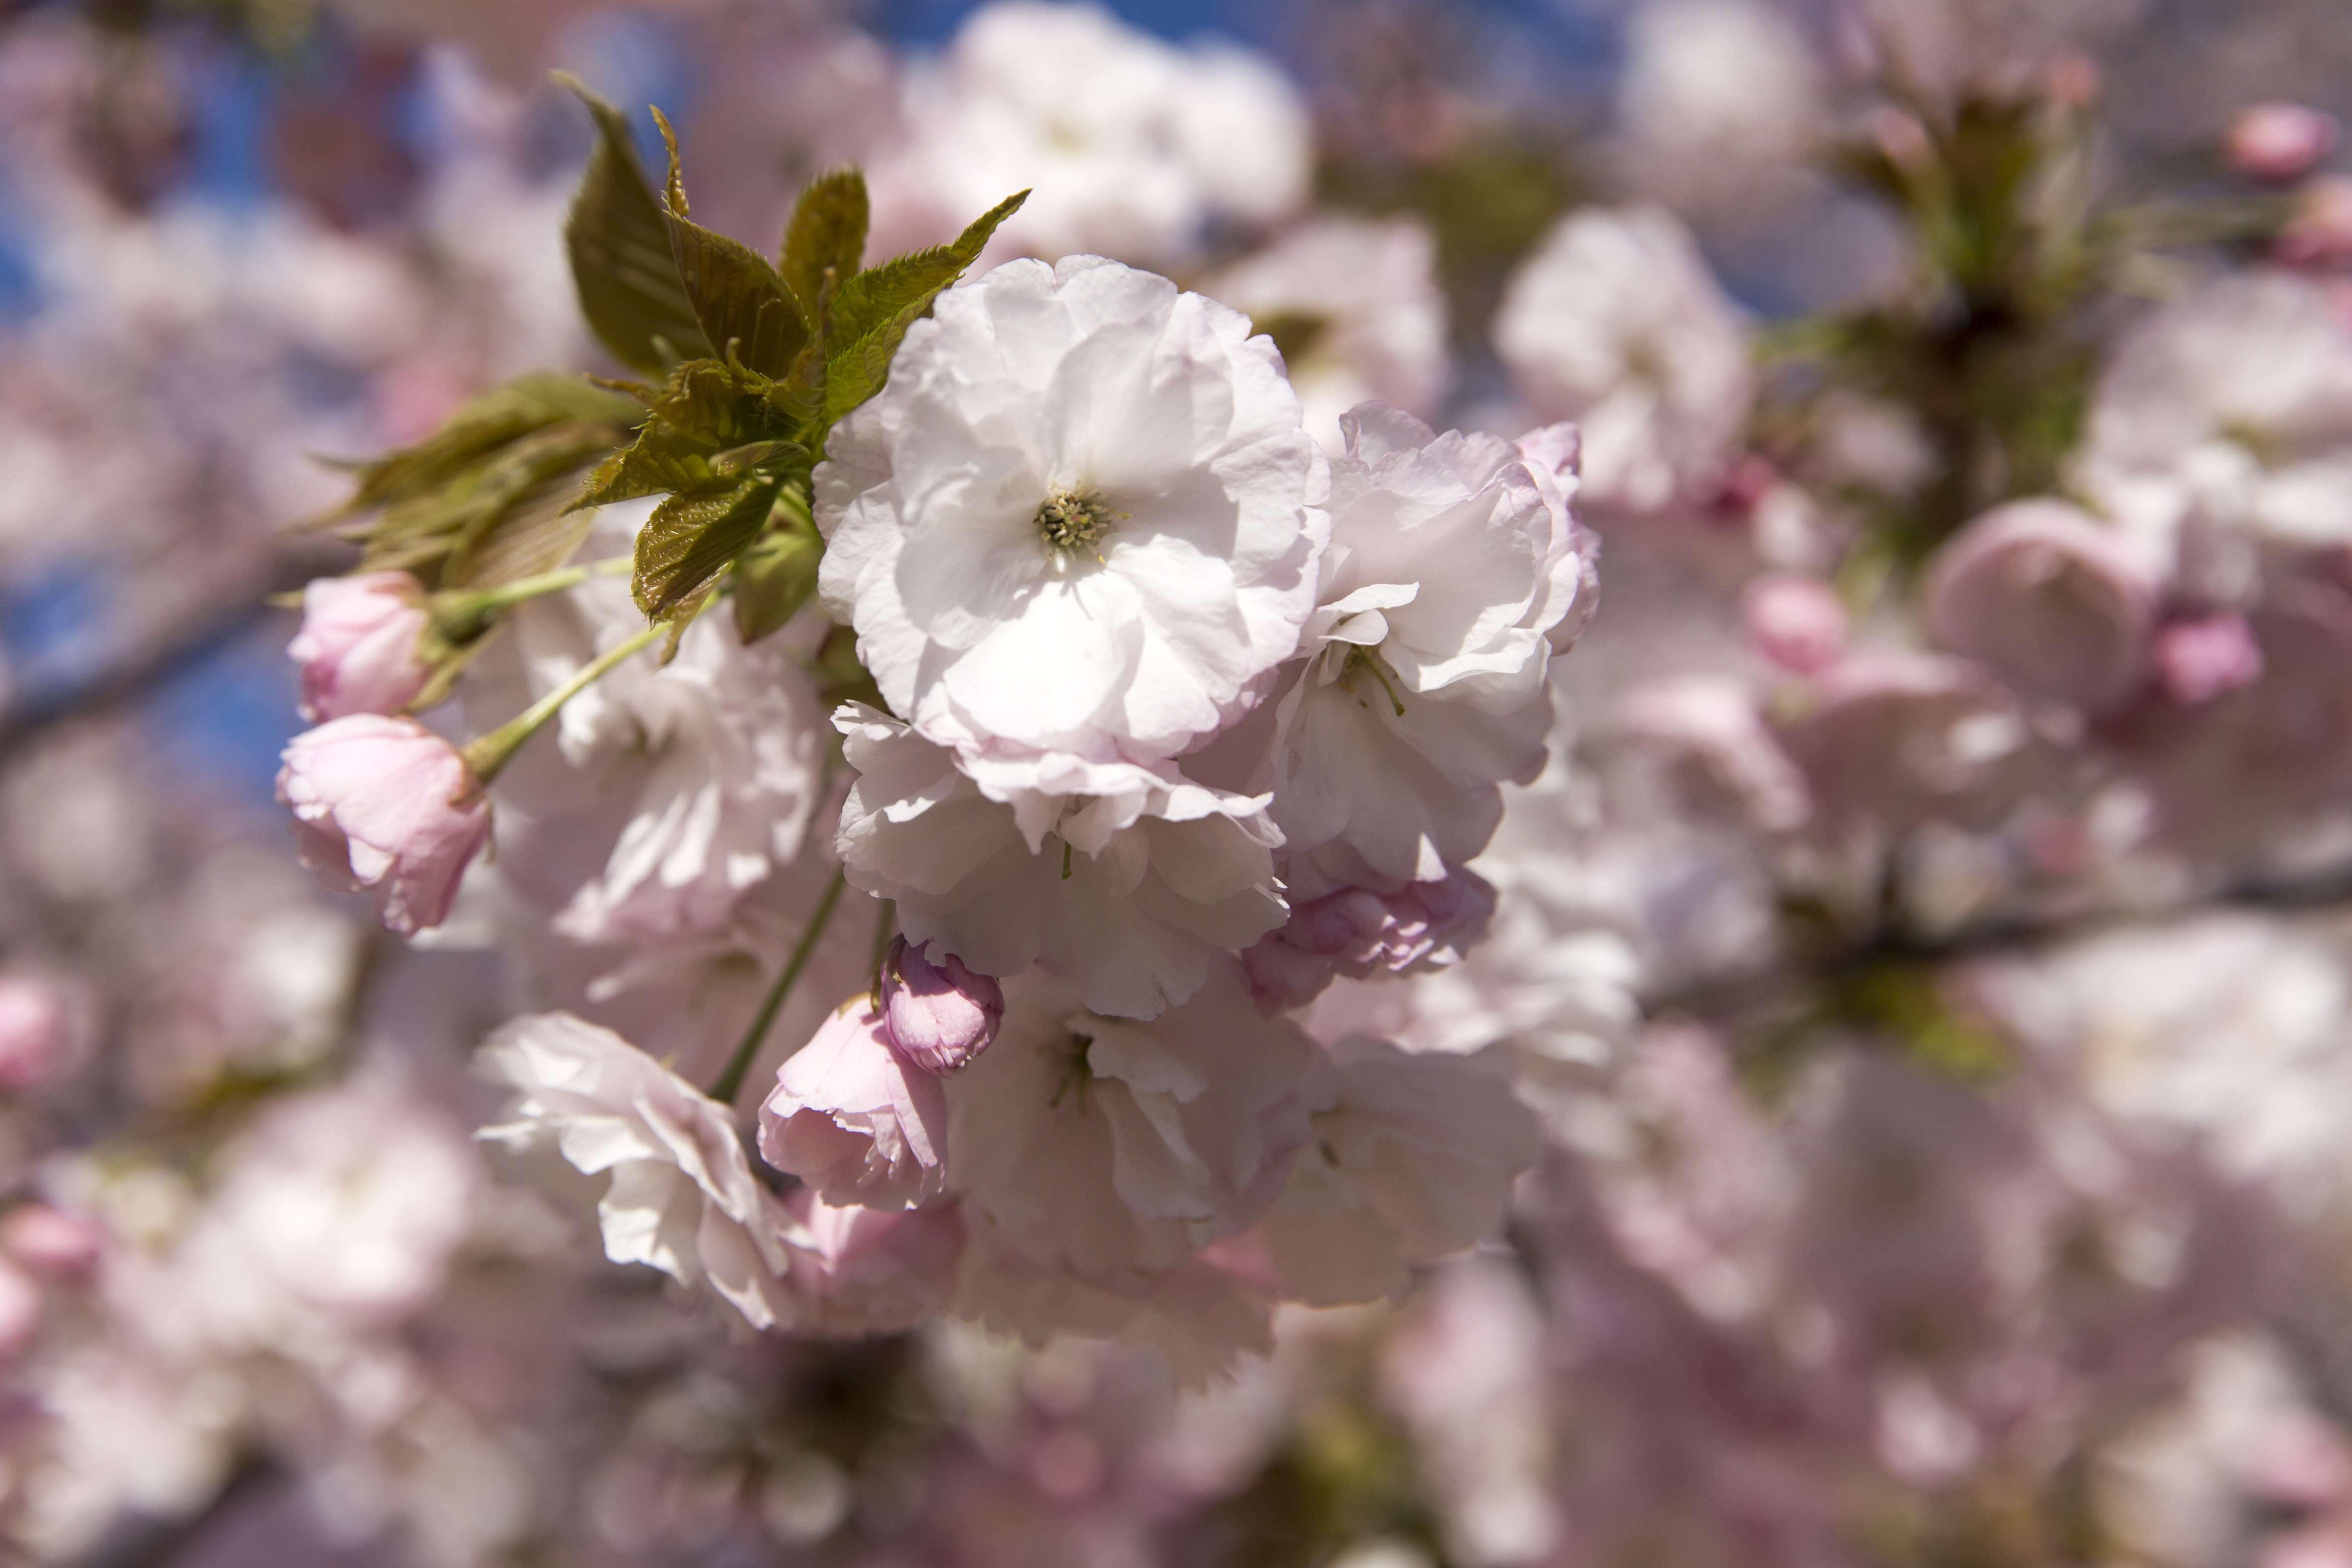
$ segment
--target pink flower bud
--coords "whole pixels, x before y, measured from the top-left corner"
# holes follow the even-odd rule
[[[352,577],[313,580],[304,590],[304,623],[287,651],[300,665],[301,714],[313,723],[359,713],[390,714],[399,712],[423,690],[432,671],[418,655],[418,639],[426,624],[422,588],[415,578],[404,572],[381,572]]]
[[[0,1090],[21,1091],[35,1089],[53,1079],[65,1066],[71,1042],[71,1020],[63,997],[47,983],[23,976],[0,976]]]
[[[2235,615],[2223,614],[2172,623],[2158,632],[2151,656],[2160,689],[2176,703],[2194,707],[2258,680],[2264,668],[2261,649],[2244,618]]]
[[[2321,270],[2352,265],[2352,181],[2337,176],[2323,176],[2311,180],[2298,195],[2295,211],[2274,242],[2274,253],[2278,260],[2290,267]]]
[[[893,1047],[881,1019],[864,997],[837,1010],[803,1047],[782,1066],[776,1088],[760,1110],[759,1148],[769,1163],[808,1183],[829,1204],[908,1209],[938,1191],[942,1184],[948,1107],[938,1078],[909,1064]]]
[[[2239,112],[2226,134],[2226,153],[2231,168],[2250,179],[2273,184],[2289,184],[2308,174],[2336,148],[2340,128],[2333,116],[2301,105],[2281,101],[2252,105]]]
[[[2058,501],[2031,500],[2011,504],[1979,518],[1945,544],[1928,564],[1925,592],[1927,622],[1945,646],[1980,663],[2023,696],[2098,710],[2128,697],[2140,679],[2155,609],[2156,584],[2116,533],[2077,509]]]
[[[1843,653],[1848,631],[1848,616],[1834,590],[1819,579],[1796,575],[1773,575],[1759,579],[1748,587],[1743,601],[1743,617],[1748,643],[1761,658],[1793,674],[1811,675],[1829,667]]]
[[[885,1028],[892,1044],[911,1064],[933,1074],[948,1074],[961,1070],[993,1040],[1005,1006],[1002,988],[995,978],[974,973],[950,953],[935,962],[928,956],[928,947],[910,946],[902,936],[894,938],[880,968],[880,994]]]
[[[21,1204],[0,1219],[0,1248],[35,1273],[50,1277],[70,1279],[87,1275],[98,1263],[103,1247],[100,1234],[89,1222],[41,1202]]]
[[[488,805],[468,765],[447,742],[414,720],[354,713],[298,735],[287,747],[278,783],[278,798],[295,811],[301,859],[329,886],[341,891],[373,890],[380,917],[390,930],[409,935],[446,920],[463,871],[488,837]]]

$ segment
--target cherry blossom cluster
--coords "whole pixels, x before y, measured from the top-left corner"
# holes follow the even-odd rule
[[[600,1212],[608,1256],[709,1286],[759,1328],[870,1331],[946,1310],[1038,1342],[1062,1329],[1162,1342],[1188,1370],[1262,1343],[1273,1301],[1352,1302],[1399,1295],[1416,1267],[1477,1242],[1535,1155],[1534,1125],[1493,1065],[1340,1034],[1320,1040],[1292,1016],[1337,977],[1402,976],[1456,963],[1486,932],[1494,890],[1470,866],[1502,820],[1502,787],[1541,772],[1552,712],[1548,669],[1593,613],[1597,550],[1576,517],[1577,430],[1441,436],[1395,405],[1365,402],[1339,417],[1336,451],[1316,441],[1278,348],[1234,310],[1118,261],[1010,261],[949,292],[903,331],[882,390],[834,424],[806,494],[824,620],[750,634],[751,558],[688,607],[645,626],[650,543],[681,514],[609,508],[583,534],[635,552],[635,605],[595,563],[471,589],[391,569],[312,583],[293,648],[313,729],[289,746],[278,788],[301,830],[303,858],[335,889],[372,891],[386,926],[409,935],[442,928],[463,905],[562,895],[548,932],[600,950],[606,994],[677,977],[695,940],[743,942],[740,910],[779,881],[822,884],[740,1047],[705,1092],[617,1032],[560,1011],[516,1019],[496,1036],[483,1065],[520,1096],[492,1136],[520,1149],[545,1142],[610,1184]],[[756,1175],[728,1103],[845,894],[877,900],[876,968],[783,1060],[760,1114]],[[847,644],[868,687],[829,716],[796,654]],[[453,691],[467,713],[513,714],[459,746],[414,715]],[[662,404],[591,487],[620,485],[671,419]],[[573,228],[598,217],[593,175]],[[669,221],[688,233],[673,164]]]
[[[1644,0],[1607,82],[1542,69],[1537,29],[1486,35],[1465,9],[1355,8],[1279,69],[1234,46],[1160,42],[1086,5],[992,4],[932,52],[888,47],[812,8],[665,5],[656,32],[691,68],[675,128],[610,107],[653,94],[567,9],[326,2],[312,46],[364,36],[361,64],[283,123],[284,185],[254,208],[165,184],[213,45],[147,12],[103,33],[60,6],[0,21],[0,215],[30,214],[22,319],[0,222],[0,1550],[44,1562],[205,1560],[238,1551],[469,1567],[524,1560],[1465,1564],[2336,1566],[2352,1561],[2352,1173],[2341,1153],[2351,1007],[2351,268],[2324,8],[2142,8],[2104,0]],[[240,803],[188,748],[187,707],[219,690],[224,614],[297,737]]]

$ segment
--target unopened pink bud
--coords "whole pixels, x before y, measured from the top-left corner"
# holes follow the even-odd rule
[[[1829,667],[1843,653],[1848,632],[1848,614],[1834,590],[1817,578],[1795,575],[1775,575],[1759,579],[1748,589],[1743,602],[1743,618],[1749,644],[1765,660],[1793,673],[1809,675]]]
[[[404,935],[437,925],[447,917],[463,871],[488,837],[488,805],[467,763],[446,740],[412,720],[355,713],[298,735],[287,747],[278,783],[278,800],[295,811],[301,859],[339,891],[371,890],[384,925]]]
[[[76,1278],[88,1274],[98,1263],[103,1247],[100,1235],[91,1223],[41,1202],[21,1204],[0,1219],[0,1249],[34,1272],[54,1278]]]
[[[2251,106],[2239,113],[2227,132],[2226,151],[2230,167],[2248,178],[2270,184],[2288,184],[2306,176],[2335,149],[2341,129],[2333,116],[2298,104],[2272,102]]]
[[[2171,623],[2158,631],[2151,654],[2160,689],[2175,702],[2186,706],[2200,705],[2258,680],[2263,669],[2263,654],[2247,622],[2240,616],[2225,614]]]
[[[396,714],[416,698],[430,679],[431,669],[418,655],[418,639],[426,624],[422,586],[405,572],[380,572],[352,577],[314,580],[304,590],[304,624],[288,647],[289,656],[300,665],[301,713],[314,722],[361,713]]]
[[[21,1091],[35,1089],[50,1080],[63,1068],[69,1052],[71,1022],[64,999],[50,984],[24,976],[0,976],[0,1090]]]
[[[935,962],[924,947],[910,946],[902,936],[894,938],[880,969],[880,994],[885,1027],[894,1046],[913,1065],[938,1075],[960,1071],[993,1040],[1005,1007],[1002,989],[995,978],[973,973],[953,955],[942,953]]]

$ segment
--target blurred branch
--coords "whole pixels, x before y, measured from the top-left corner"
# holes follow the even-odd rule
[[[0,709],[0,765],[50,730],[70,721],[107,716],[143,700],[179,672],[236,644],[270,616],[273,595],[299,591],[310,578],[341,569],[352,552],[338,542],[304,541],[282,542],[251,570],[121,649],[102,668],[86,679],[26,693]]]
[[[1781,956],[1764,967],[1732,974],[1707,977],[1640,999],[1643,1016],[1689,1016],[1712,1018],[1762,1008],[1890,966],[1931,967],[2021,952],[2115,931],[2158,926],[2207,910],[2231,909],[2284,914],[2352,908],[2352,866],[2305,878],[2245,877],[2217,884],[2198,895],[2159,904],[2007,915],[1927,937],[1886,927],[1845,945]]]

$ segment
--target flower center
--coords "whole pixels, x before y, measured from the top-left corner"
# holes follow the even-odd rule
[[[1057,491],[1041,505],[1035,515],[1036,526],[1050,546],[1063,554],[1089,550],[1109,531],[1115,515],[1102,497],[1090,491]]]
[[[1369,696],[1357,690],[1357,677],[1367,675],[1376,683],[1399,719],[1405,715],[1405,707],[1397,690],[1392,670],[1376,648],[1352,645],[1345,655],[1337,682],[1369,707]]]
[[[1087,1089],[1094,1077],[1087,1056],[1094,1037],[1079,1030],[1071,1030],[1059,1046],[1062,1061],[1055,1091],[1048,1103],[1048,1110],[1056,1109],[1075,1089],[1076,1109],[1084,1116]]]

